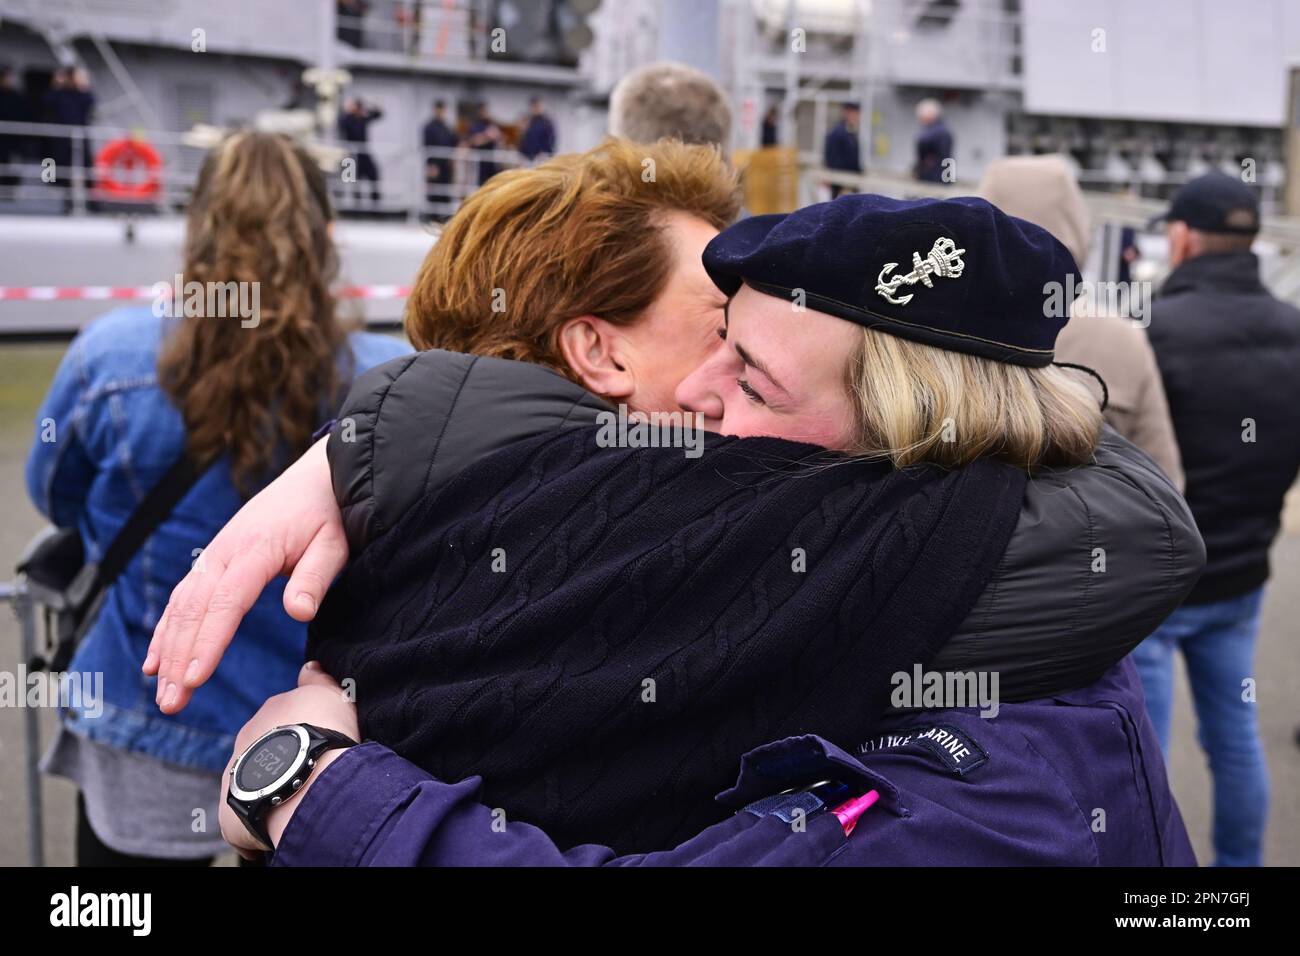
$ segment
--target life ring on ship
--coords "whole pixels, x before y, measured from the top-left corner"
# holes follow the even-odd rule
[[[103,193],[110,197],[131,200],[155,200],[161,192],[161,178],[162,160],[156,150],[145,141],[132,139],[120,139],[108,143],[98,154],[95,161],[96,175],[96,184]],[[124,181],[118,177],[122,171],[133,171],[141,166],[145,171],[145,177],[137,181]]]

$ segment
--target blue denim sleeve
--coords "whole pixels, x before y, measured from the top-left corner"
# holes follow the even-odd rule
[[[617,856],[609,847],[587,844],[562,851],[540,828],[512,820],[478,801],[480,779],[475,776],[454,784],[444,784],[381,745],[368,742],[343,754],[313,783],[286,828],[271,864],[279,866],[515,866],[561,867],[726,865],[819,865],[845,842],[838,823],[828,814],[812,820],[805,835],[793,836],[791,829],[775,817],[739,813],[707,829],[672,851]]]
[[[82,418],[87,412],[85,401],[88,382],[84,362],[84,338],[78,337],[64,356],[36,417],[33,442],[26,464],[26,479],[29,495],[37,509],[59,527],[74,527],[86,501],[95,473],[94,461],[83,444],[81,433]]]

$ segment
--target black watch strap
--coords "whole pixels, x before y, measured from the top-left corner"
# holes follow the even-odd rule
[[[359,745],[357,741],[340,732],[304,723],[298,725],[307,729],[314,737],[318,737],[330,745],[317,748],[313,747],[309,753],[313,757],[328,750],[345,748]]]
[[[297,787],[292,786],[293,780],[289,780],[274,792],[265,794],[262,798],[251,802],[238,799],[232,793],[228,795],[228,803],[250,832],[265,848],[267,852],[274,852],[274,847],[265,824],[266,817],[272,809],[299,793],[315,769],[316,762],[320,755],[328,751],[356,746],[358,742],[340,732],[303,723],[274,728],[270,733],[295,726],[301,727],[307,733],[309,742],[306,754],[307,764],[299,768],[299,775],[294,778],[300,782]],[[267,735],[264,735],[242,754],[231,774],[238,769],[242,762]]]

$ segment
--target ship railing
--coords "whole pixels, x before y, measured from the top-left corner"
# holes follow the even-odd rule
[[[192,133],[108,125],[72,126],[60,124],[0,122],[0,213],[142,214],[175,213],[188,204],[207,146],[197,144]],[[529,164],[516,150],[506,148],[424,147],[415,128],[410,141],[377,140],[362,144],[325,136],[307,143],[325,170],[334,202],[340,214],[415,221],[450,216],[486,177],[485,164],[499,171]],[[145,141],[163,161],[156,173],[157,189],[144,198],[131,198],[106,191],[95,168],[95,158],[107,144],[122,139]],[[129,185],[143,180],[149,174],[141,168],[113,170],[114,179]],[[361,154],[367,154],[379,171],[377,190],[359,176],[367,170]]]

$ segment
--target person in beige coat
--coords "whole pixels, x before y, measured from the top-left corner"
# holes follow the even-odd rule
[[[1075,301],[1071,319],[1057,338],[1056,360],[1083,365],[1095,370],[1106,382],[1110,400],[1104,416],[1108,424],[1151,457],[1181,492],[1184,480],[1181,460],[1155,355],[1144,330],[1125,316],[1104,313],[1098,304]],[[1080,188],[1068,164],[1059,155],[1006,157],[990,164],[978,189],[981,196],[1008,213],[1047,229],[1071,252],[1081,269],[1088,256],[1092,224]]]

